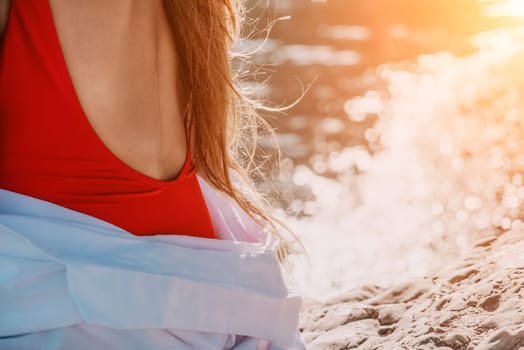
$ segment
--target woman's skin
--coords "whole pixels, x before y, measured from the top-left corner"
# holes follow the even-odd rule
[[[176,56],[172,33],[161,0],[49,0],[53,18],[66,64],[78,97],[89,122],[107,148],[126,164],[137,171],[155,179],[168,180],[175,179],[184,164],[186,156],[186,141],[183,123],[183,110],[181,106],[176,75]],[[0,0],[0,28],[4,28],[9,9],[8,0]]]

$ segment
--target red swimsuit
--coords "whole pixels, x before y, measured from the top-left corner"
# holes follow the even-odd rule
[[[47,0],[12,0],[7,26],[1,42],[0,53],[0,188],[22,193],[67,207],[102,219],[125,229],[135,235],[178,234],[212,238],[217,238],[192,165],[189,150],[182,172],[174,181],[162,181],[146,176],[129,167],[113,154],[102,142],[92,128],[80,104],[67,69],[53,21],[51,11]]]

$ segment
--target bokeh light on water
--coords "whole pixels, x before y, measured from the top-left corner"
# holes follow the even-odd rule
[[[433,1],[390,0],[301,2],[288,0],[280,5],[276,15],[293,15],[285,30],[275,26],[268,48],[261,50],[256,61],[275,63],[267,95],[270,101],[291,101],[301,89],[290,77],[297,76],[304,82],[316,80],[303,101],[286,116],[271,120],[277,129],[284,155],[280,178],[281,186],[289,193],[276,212],[300,237],[308,252],[308,262],[303,259],[294,275],[307,296],[319,298],[367,283],[385,286],[416,276],[424,276],[468,250],[474,241],[521,225],[524,196],[524,79],[524,30],[519,15],[524,16],[524,3],[520,1],[437,0]],[[378,18],[374,15],[388,9],[394,11]],[[316,11],[317,19],[308,18],[308,11]],[[296,31],[288,31],[294,20]]]

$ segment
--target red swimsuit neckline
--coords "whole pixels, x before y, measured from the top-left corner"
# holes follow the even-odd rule
[[[78,110],[80,122],[85,126],[90,135],[100,147],[119,167],[138,180],[146,182],[159,187],[170,187],[177,183],[189,175],[193,171],[191,157],[189,147],[189,142],[186,142],[186,155],[184,163],[179,173],[174,179],[166,180],[160,180],[142,173],[133,168],[122,160],[114,153],[109,148],[101,139],[96,132],[89,121],[74,86],[65,58],[54,21],[52,12],[49,0],[43,0],[46,4],[46,20],[48,20],[52,33],[52,45],[54,45],[59,63],[56,68],[62,70],[61,75],[66,80],[64,86],[67,87],[67,92],[70,96],[71,100],[74,104],[74,108]]]

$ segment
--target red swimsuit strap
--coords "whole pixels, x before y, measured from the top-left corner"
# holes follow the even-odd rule
[[[214,229],[192,165],[189,147],[181,174],[174,180],[166,181],[158,180],[140,173],[123,162],[106,147],[91,126],[79,101],[64,59],[48,2],[43,0],[11,0],[9,17],[0,52],[0,187],[46,200],[105,220],[139,235],[162,234],[181,234],[215,238]]]

